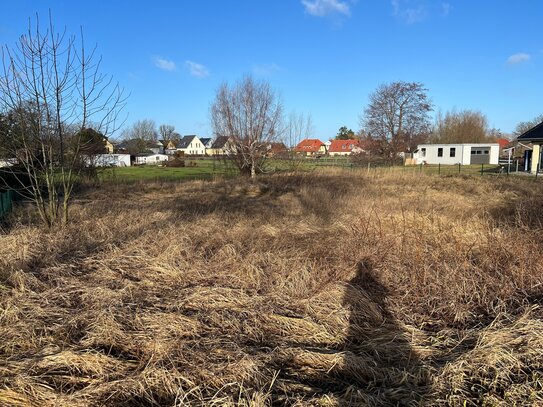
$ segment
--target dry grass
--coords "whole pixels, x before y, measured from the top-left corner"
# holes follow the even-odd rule
[[[269,176],[254,184],[241,180],[131,186],[107,186],[81,195],[73,207],[74,224],[65,230],[44,230],[28,222],[25,209],[13,215],[11,229],[0,235],[0,406],[155,406],[216,405],[258,406],[271,405],[543,405],[543,275],[541,225],[543,189],[538,183],[517,179],[374,176],[338,172],[325,174]]]

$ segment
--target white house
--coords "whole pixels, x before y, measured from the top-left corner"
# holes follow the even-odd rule
[[[144,164],[159,164],[165,161],[169,161],[169,156],[165,154],[138,154],[135,158],[135,164],[139,165]]]
[[[177,147],[177,151],[184,152],[185,155],[205,155],[206,151],[206,147],[200,138],[195,135],[187,135],[189,136],[184,136],[180,142]]]
[[[440,164],[449,165],[460,164],[464,165],[479,164],[498,164],[499,156],[499,143],[463,143],[461,144],[419,144],[413,154],[413,158],[416,164]]]
[[[131,166],[130,155],[128,154],[97,154],[89,157],[85,157],[86,165],[92,165],[98,167],[127,167]]]

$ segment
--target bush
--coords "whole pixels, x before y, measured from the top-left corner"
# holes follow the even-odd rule
[[[169,167],[176,167],[174,168],[181,167],[185,167],[185,160],[181,159],[176,157],[176,158],[165,163],[166,166]]]

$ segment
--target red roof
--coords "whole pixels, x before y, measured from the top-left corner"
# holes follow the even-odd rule
[[[329,152],[352,152],[353,147],[361,145],[359,144],[361,143],[357,140],[351,139],[347,140],[332,140],[329,148]]]
[[[298,152],[318,152],[320,147],[324,145],[325,144],[321,141],[317,139],[304,139],[295,147],[295,151]]]
[[[496,141],[499,145],[500,149],[503,149],[508,147],[511,142],[510,140],[503,138],[501,138]]]
[[[271,143],[270,144],[270,152],[274,154],[276,154],[288,151],[288,150],[284,143],[280,142],[273,142]]]

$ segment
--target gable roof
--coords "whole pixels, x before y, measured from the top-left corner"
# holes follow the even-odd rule
[[[195,135],[186,135],[188,136],[184,136],[180,141],[177,147],[179,149],[184,149],[188,148],[190,144],[197,136]]]
[[[163,148],[167,148],[170,144],[171,142],[171,146],[172,144],[175,149],[175,142],[173,140],[169,139],[167,140],[159,140],[159,142],[165,147]]]
[[[502,149],[507,148],[511,143],[511,141],[507,139],[504,138],[500,138],[495,141],[499,144],[501,150]]]
[[[216,138],[211,147],[213,149],[220,149],[224,148],[229,139],[229,137],[227,136],[220,136]]]
[[[276,154],[288,151],[287,147],[286,146],[283,142],[271,142],[269,145],[269,151],[272,153]]]
[[[353,147],[361,145],[360,144],[359,140],[349,139],[347,140],[332,140],[329,148],[329,152],[352,152],[353,148]]]
[[[517,140],[522,141],[543,141],[543,122],[542,122],[537,125],[524,133],[517,138]]]
[[[320,147],[325,145],[324,144],[323,142],[317,139],[304,139],[295,147],[295,151],[300,152],[315,152],[319,151]]]
[[[201,143],[205,146],[207,147],[207,145],[211,140],[211,138],[207,137],[203,138],[200,138]]]

